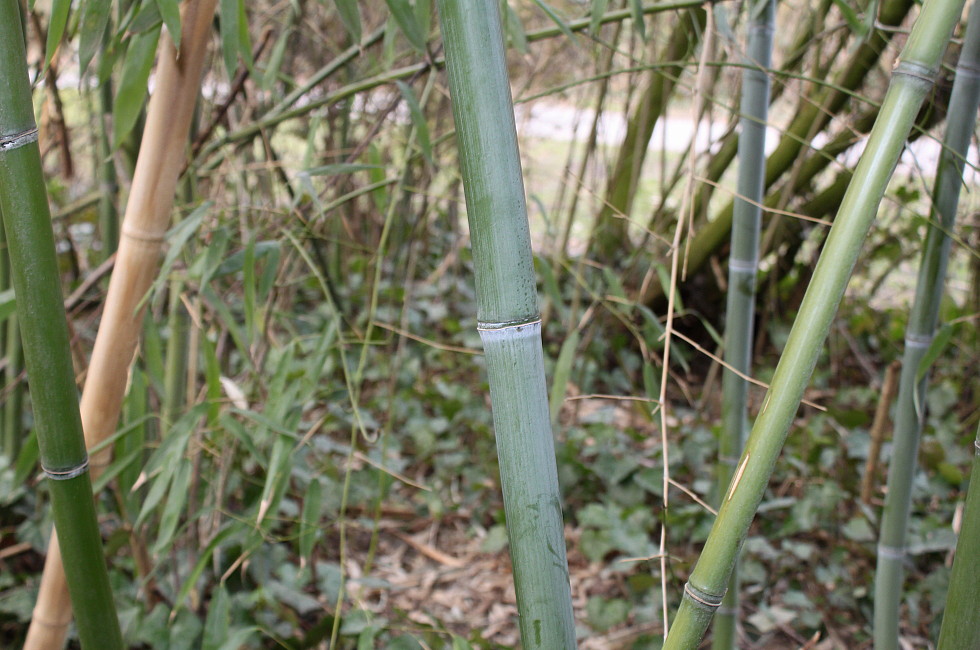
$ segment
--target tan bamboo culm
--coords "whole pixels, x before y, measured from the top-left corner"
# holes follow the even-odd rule
[[[149,104],[146,124],[122,227],[115,265],[83,392],[80,408],[87,448],[91,449],[115,433],[125,392],[128,369],[133,358],[142,324],[143,311],[136,309],[156,277],[164,236],[169,224],[178,176],[185,161],[188,136],[193,110],[198,97],[205,53],[217,0],[187,0],[182,7],[182,46],[178,57],[172,42],[166,35],[161,39],[155,89]],[[71,617],[71,608],[56,536],[52,534],[38,597],[24,650],[61,650]],[[96,479],[108,466],[111,451],[109,446],[90,457],[92,480]]]

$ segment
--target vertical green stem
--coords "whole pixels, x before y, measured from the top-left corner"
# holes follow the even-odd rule
[[[69,335],[64,309],[48,204],[40,157],[17,0],[0,0],[0,206],[9,248],[13,284],[16,291],[24,355],[30,378],[31,395],[42,466],[48,481],[54,515],[82,645],[86,648],[114,649],[123,647],[96,519],[69,344]]]
[[[544,373],[535,277],[511,94],[506,68],[500,19],[497,0],[442,0],[438,1],[476,272],[479,330],[484,343],[507,524],[523,647],[558,650],[576,647],[558,482]]]
[[[922,101],[933,84],[944,51],[963,6],[963,0],[928,0],[923,6],[896,67],[878,117],[824,247],[759,414],[755,422],[735,474],[703,550],[685,588],[679,611],[663,648],[673,650],[696,648],[725,594],[730,575],[758,505],[767,488],[770,476],[822,349],[843,293]]]
[[[722,435],[719,448],[718,481],[718,503],[722,500],[725,487],[730,483],[748,431],[747,410],[748,376],[751,371],[761,212],[764,189],[766,131],[770,90],[769,74],[774,28],[775,0],[762,0],[748,5],[751,16],[745,68],[743,72],[739,145],[739,173],[733,220],[725,331],[725,359],[727,366],[723,376]],[[717,650],[736,648],[736,625],[738,610],[738,566],[733,569],[728,589],[714,628],[713,647]]]
[[[896,404],[893,450],[889,467],[887,489],[879,539],[875,589],[874,639],[877,650],[897,649],[899,645],[899,615],[904,575],[905,547],[917,453],[925,415],[927,372],[922,363],[936,330],[951,241],[949,234],[953,229],[962,180],[965,156],[976,122],[980,91],[980,2],[973,2],[950,100],[944,145],[937,169],[928,232],[922,253],[915,295],[906,331],[898,398]]]

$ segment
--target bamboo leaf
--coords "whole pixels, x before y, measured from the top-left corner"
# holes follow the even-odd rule
[[[332,175],[350,173],[363,170],[384,169],[383,166],[371,164],[351,163],[337,163],[311,168],[303,171],[309,176]]]
[[[222,582],[213,590],[208,609],[208,614],[205,624],[202,646],[202,650],[220,650],[224,642],[228,639],[231,620],[230,609],[230,599],[224,583]]]
[[[563,343],[556,363],[549,400],[551,421],[553,426],[557,423],[558,417],[565,398],[572,368],[580,339],[580,332],[576,329],[570,333]]]
[[[412,122],[415,129],[415,137],[421,151],[428,165],[434,167],[434,162],[432,156],[432,149],[430,136],[427,122],[417,98],[413,90],[410,86],[399,80],[396,83],[409,109]]]
[[[159,27],[151,31],[135,35],[131,39],[124,61],[122,75],[114,102],[113,112],[114,116],[113,133],[114,147],[118,148],[121,143],[133,128],[143,107],[147,92],[149,76],[156,52],[160,31]]]
[[[557,26],[563,34],[573,42],[575,42],[575,37],[567,22],[548,4],[543,0],[533,0],[551,19]]]
[[[316,539],[316,534],[319,528],[319,518],[322,507],[322,485],[319,479],[315,478],[310,481],[305,497],[300,525],[299,542],[299,552],[301,565],[305,566],[310,560]]]
[[[220,0],[220,31],[222,56],[229,79],[234,78],[237,67],[238,56],[241,51],[239,17],[239,0]]]
[[[154,29],[162,23],[162,18],[158,7],[155,2],[147,2],[140,5],[138,10],[135,15],[126,25],[126,31],[132,34],[139,34]]]
[[[238,37],[239,53],[246,67],[250,72],[254,72],[254,62],[252,52],[252,45],[245,0],[239,0],[238,5],[238,23],[239,33]]]
[[[231,520],[227,526],[211,540],[207,546],[200,554],[196,563],[184,582],[174,601],[173,613],[178,612],[186,601],[191,591],[196,585],[206,566],[211,563],[214,551],[228,539],[240,539],[245,537],[246,528],[243,522],[236,520]]]
[[[392,16],[400,29],[414,49],[423,54],[426,52],[426,34],[418,22],[412,7],[408,0],[385,0],[388,6]]]
[[[954,331],[954,326],[947,323],[942,326],[933,338],[929,346],[922,357],[916,369],[916,383],[921,382],[935,362],[947,348],[952,338]]]
[[[340,19],[354,44],[360,44],[362,37],[362,24],[357,0],[334,0]]]
[[[178,463],[168,493],[160,519],[160,523],[153,547],[153,555],[160,555],[170,546],[174,538],[180,519],[181,514],[187,504],[187,497],[190,485],[192,465],[189,459],[181,458]]]
[[[101,48],[109,22],[111,7],[111,0],[92,0],[81,3],[79,21],[79,61],[80,75],[84,76],[89,65],[94,56]]]
[[[609,0],[593,0],[590,16],[590,26],[589,31],[593,36],[597,36],[601,27],[601,19],[607,10],[609,2]]]
[[[52,0],[51,9],[51,17],[49,23],[45,50],[46,54],[45,59],[45,71],[49,65],[53,56],[65,33],[68,18],[71,4],[71,0]]]
[[[646,41],[647,36],[643,8],[642,0],[630,0],[630,8],[634,25],[638,33],[643,41]]]
[[[522,22],[520,18],[509,2],[503,1],[503,14],[502,19],[504,30],[510,45],[522,54],[528,54],[528,42],[527,35]]]
[[[259,79],[259,84],[262,90],[269,91],[279,76],[287,46],[289,43],[294,31],[292,28],[286,28],[279,36],[268,59],[265,70]]]
[[[176,48],[179,50],[181,39],[181,20],[179,6],[179,0],[155,0],[160,15],[165,25]]]

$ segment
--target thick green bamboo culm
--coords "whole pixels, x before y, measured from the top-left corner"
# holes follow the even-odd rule
[[[79,636],[84,649],[114,649],[124,647],[109,582],[95,510],[80,417],[53,234],[41,163],[17,0],[0,0],[0,206],[7,238],[19,320],[42,467],[46,477],[76,617]]]
[[[771,65],[776,0],[758,0],[749,4],[750,18],[745,70],[742,78],[739,147],[739,171],[733,219],[725,328],[725,361],[728,366],[723,373],[722,436],[720,440],[717,489],[719,505],[724,495],[724,489],[730,483],[748,431],[747,408],[748,381],[743,378],[751,373],[751,365],[762,204],[765,188],[765,148],[770,88],[768,70]],[[724,601],[719,609],[713,630],[713,649],[718,650],[736,648],[736,626],[738,611],[738,576],[736,562]]]
[[[950,580],[941,630],[937,645],[938,650],[956,650],[980,648],[980,627],[976,620],[977,605],[980,601],[980,546],[977,542],[980,538],[980,425],[974,443],[974,460]]]
[[[522,174],[497,0],[438,0],[439,9],[476,273],[478,325],[485,350],[503,495],[523,647],[560,650],[576,647],[557,472],[544,373],[536,286]]]
[[[678,614],[663,647],[668,650],[696,649],[724,595],[737,557],[816,364],[821,353],[832,322],[862,246],[925,95],[932,88],[944,52],[963,6],[963,0],[926,0],[898,62],[877,119],[828,237],[743,453],[701,555],[686,584]]]
[[[899,649],[899,614],[903,589],[905,548],[916,462],[925,413],[927,374],[921,365],[937,329],[939,308],[942,297],[951,241],[963,175],[965,156],[975,127],[980,93],[980,2],[975,0],[971,8],[967,28],[950,98],[944,144],[937,168],[928,228],[919,269],[916,290],[906,330],[899,389],[894,420],[893,451],[890,460],[886,494],[880,532],[875,580],[874,638],[876,650]]]

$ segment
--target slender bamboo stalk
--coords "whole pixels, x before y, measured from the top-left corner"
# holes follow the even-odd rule
[[[536,288],[525,199],[497,0],[442,0],[438,1],[476,271],[479,328],[486,355],[503,494],[523,644],[524,648],[558,650],[576,647],[556,464],[544,373]]]
[[[68,572],[68,586],[78,614],[78,634],[84,648],[123,648],[123,644],[109,581],[92,495],[88,458],[85,450],[53,233],[40,158],[18,1],[0,0],[0,210],[9,248],[11,275],[17,298],[25,361],[31,377],[31,397],[43,472],[47,478],[57,530],[61,539]]]
[[[750,375],[752,357],[762,200],[764,195],[765,147],[770,89],[768,70],[771,65],[776,0],[761,0],[749,4],[750,18],[745,70],[743,71],[739,144],[739,173],[733,219],[725,330],[725,359],[727,366],[723,374],[722,433],[719,448],[718,478],[719,504],[724,495],[724,488],[730,483],[749,428],[747,414],[748,381],[743,378]],[[739,585],[737,563],[731,577],[728,590],[714,626],[713,649],[720,650],[735,648]]]
[[[182,7],[182,37],[179,58],[169,37],[162,40],[156,88],[150,101],[145,129],[121,232],[117,256],[81,402],[81,411],[86,443],[90,449],[114,433],[119,418],[126,386],[127,374],[140,333],[143,311],[136,309],[155,277],[162,244],[171,213],[178,175],[184,161],[191,116],[198,96],[205,53],[217,0],[187,0]],[[64,582],[61,558],[57,544],[49,547],[40,592],[24,650],[43,650],[62,646],[70,615],[62,609]],[[92,476],[100,474],[108,464],[111,446],[92,456]]]
[[[688,649],[697,647],[716,609],[721,604],[732,569],[798,408],[855,263],[923,99],[934,83],[941,58],[963,6],[963,0],[930,0],[924,4],[895,69],[882,107],[821,255],[762,406],[733,479],[699,559],[686,585],[677,617],[663,647],[668,650]]]
[[[921,366],[936,330],[951,241],[949,234],[953,229],[962,180],[965,157],[976,122],[980,92],[980,3],[974,1],[950,99],[944,145],[937,169],[928,232],[922,254],[914,299],[906,331],[893,438],[893,450],[889,467],[887,489],[879,539],[875,589],[874,639],[877,650],[899,648],[899,613],[903,583],[903,566],[912,488],[920,437],[925,418],[927,374]]]
[[[814,135],[824,130],[845,105],[875,67],[882,53],[897,30],[892,28],[899,26],[914,4],[912,0],[883,0],[879,5],[878,28],[854,50],[831,84],[805,101],[786,129],[775,149],[767,158],[765,187],[769,190],[784,174],[792,169],[802,150],[809,145]],[[711,220],[699,228],[689,247],[685,248],[683,264],[689,276],[704,268],[711,256],[729,239],[733,215],[733,203],[729,203]],[[642,302],[648,304],[663,298],[667,289],[656,282],[651,282],[641,297]],[[795,190],[801,186],[798,179],[791,187]],[[823,160],[824,167],[830,161]]]
[[[956,650],[980,648],[980,625],[977,620],[977,605],[980,601],[980,519],[980,426],[974,444],[975,454],[967,496],[953,564],[943,620],[937,646],[939,650]]]

